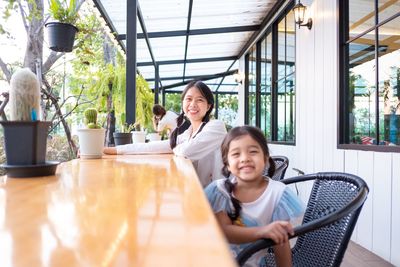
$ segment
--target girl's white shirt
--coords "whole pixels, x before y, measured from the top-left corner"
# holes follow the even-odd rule
[[[169,111],[167,111],[165,115],[163,117],[158,123],[157,127],[157,131],[160,132],[164,130],[165,128],[169,130],[171,133],[177,126],[177,122],[176,120],[178,116],[175,112]]]
[[[211,120],[203,127],[202,131],[197,134],[193,132],[192,125],[185,132],[178,136],[177,141],[177,145],[172,151],[170,147],[169,140],[157,141],[146,143],[139,143],[117,146],[116,148],[118,154],[156,154],[169,153],[173,152],[175,155],[185,157],[191,160],[198,175],[201,183],[203,187],[207,186],[212,180],[223,178],[222,171],[221,172],[223,166],[220,148],[223,140],[227,132],[224,123],[218,120]]]

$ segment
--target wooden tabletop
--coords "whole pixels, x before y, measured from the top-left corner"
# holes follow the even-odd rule
[[[131,156],[107,156],[97,160],[88,160],[78,159],[59,165],[55,176],[31,178],[14,178],[0,177],[0,267],[15,266],[140,266],[236,266],[227,245],[208,204],[190,160],[170,155],[133,155]]]

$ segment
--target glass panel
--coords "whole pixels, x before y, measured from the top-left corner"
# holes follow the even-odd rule
[[[379,11],[378,16],[379,22],[384,21],[384,20],[389,18],[397,13],[399,13],[400,11],[400,0],[378,0]]]
[[[148,0],[144,1],[140,1],[140,8],[145,21],[145,24],[148,32],[174,31],[175,30],[186,30],[187,24],[187,20],[189,4],[189,1],[184,0],[164,1],[155,1]],[[120,13],[119,16],[125,15],[126,13]],[[122,5],[126,6],[126,0]]]
[[[287,79],[283,79],[278,82],[278,110],[277,114],[278,120],[278,132],[277,141],[285,141],[294,142],[294,134],[295,126],[294,128],[295,110],[295,104],[294,81],[294,75],[290,75]]]
[[[271,140],[271,104],[272,100],[271,96],[272,66],[272,35],[270,32],[262,42],[261,47],[261,119],[261,123],[260,127],[263,131],[267,139],[267,140]]]
[[[247,1],[217,0],[219,1],[211,0],[204,0],[200,1],[193,1],[193,7],[191,23],[191,28],[195,29],[213,28],[250,25],[260,25],[264,17],[271,9],[274,6],[275,2],[267,1]]]
[[[246,40],[248,40],[252,36],[253,32],[236,32],[232,33],[215,34],[199,35],[194,35],[190,36],[188,45],[188,53],[187,58],[206,58],[213,57],[236,56],[240,52]]]
[[[279,22],[278,27],[278,76],[278,80],[285,76],[286,75],[285,70],[286,72],[285,64],[286,66],[286,27],[285,18],[284,18]]]
[[[372,145],[374,142],[376,134],[375,113],[376,98],[375,81],[375,62],[373,52],[375,50],[375,46],[361,43],[357,39],[354,43],[350,43],[348,48],[349,52],[350,62],[349,66],[348,103],[347,103],[349,112],[348,116],[349,122],[349,143]],[[371,53],[371,56],[361,56],[367,53]]]
[[[295,80],[294,82],[295,77],[293,73],[292,75],[288,76],[286,80],[286,85],[285,106],[286,110],[285,111],[285,116],[286,114],[285,121],[285,134],[286,136],[284,140],[290,142],[294,142],[295,140],[295,123],[294,125],[295,117]]]
[[[290,11],[286,17],[286,70],[287,76],[295,71],[295,31],[294,12]]]
[[[400,36],[400,17],[397,18],[384,25],[379,28],[379,100],[379,135],[380,145],[400,145],[400,50],[399,45],[392,41]]]
[[[349,24],[348,22],[349,29],[349,34],[350,38],[363,32],[369,29],[375,25],[375,6],[373,0],[349,0]]]
[[[218,97],[218,105],[219,103],[218,112],[218,118],[226,123],[227,130],[231,129],[234,124],[235,126],[238,116],[238,95],[236,94],[219,94]]]
[[[248,76],[249,82],[249,97],[248,101],[249,115],[249,125],[256,126],[256,46],[254,46],[249,57],[249,78]]]
[[[277,108],[277,141],[294,142],[295,140],[294,132],[295,128],[294,126],[295,114],[295,80],[294,82],[295,70],[295,27],[293,21],[293,13],[289,12],[287,16],[278,23],[278,44],[277,86],[277,101],[278,99]],[[290,21],[290,25],[286,23]]]

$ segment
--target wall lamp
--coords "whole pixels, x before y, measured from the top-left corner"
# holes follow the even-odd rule
[[[242,72],[238,71],[237,72],[233,74],[233,77],[236,83],[241,84],[243,84],[244,76],[244,74]]]
[[[299,25],[299,29],[302,26],[308,26],[306,27],[310,30],[312,27],[312,20],[310,17],[307,22],[308,23],[303,23],[305,16],[305,12],[307,8],[307,7],[302,4],[299,0],[297,4],[294,6],[292,10],[293,10],[295,19],[295,23]]]

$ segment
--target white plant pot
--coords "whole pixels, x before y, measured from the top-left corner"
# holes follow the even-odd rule
[[[160,141],[161,139],[161,135],[158,133],[150,133],[148,134],[147,135],[147,139],[150,141],[148,142],[155,141]]]
[[[104,144],[105,136],[105,129],[101,128],[102,129],[78,129],[80,156],[83,159],[94,159],[101,158],[103,153]]]
[[[133,131],[132,134],[132,143],[145,143],[146,139],[146,132],[142,131]]]

